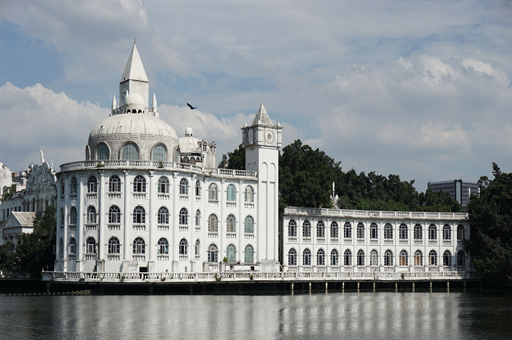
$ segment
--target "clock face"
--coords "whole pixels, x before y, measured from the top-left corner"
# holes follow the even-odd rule
[[[266,134],[265,139],[266,137],[266,141],[269,143],[272,143],[273,139],[273,133],[271,131],[267,131]]]

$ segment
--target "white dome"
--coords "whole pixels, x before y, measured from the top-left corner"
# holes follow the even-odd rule
[[[179,139],[179,143],[180,151],[183,154],[191,154],[195,153],[197,154],[201,154],[201,147],[200,143],[202,140],[198,138],[190,136],[186,136]]]
[[[136,93],[129,93],[125,100],[126,104],[132,104],[141,105],[145,105],[144,100],[140,94]]]
[[[193,136],[193,129],[191,127],[187,127],[185,131],[185,136]]]
[[[131,135],[145,135],[178,138],[178,137],[175,131],[171,126],[161,119],[148,114],[119,114],[106,118],[94,127],[90,134],[89,139],[94,138],[109,140],[114,139],[107,136],[124,134]]]

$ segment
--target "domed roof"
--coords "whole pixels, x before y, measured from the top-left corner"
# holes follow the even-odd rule
[[[134,104],[145,105],[144,100],[140,94],[136,93],[129,93],[125,100],[126,104]]]
[[[96,125],[92,130],[89,136],[89,139],[94,138],[102,139],[111,135],[125,134],[134,135],[149,135],[174,138],[177,139],[178,137],[175,131],[171,126],[161,119],[149,114],[119,114],[108,117]]]
[[[201,153],[201,142],[204,140],[194,137],[193,136],[193,130],[191,127],[187,127],[185,131],[185,137],[180,138],[179,141],[179,145],[181,153]]]

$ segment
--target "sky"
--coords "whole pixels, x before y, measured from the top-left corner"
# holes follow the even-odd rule
[[[31,162],[40,163],[39,149],[43,149],[46,162],[52,160],[55,168],[64,163],[83,160],[89,133],[97,123],[108,117],[113,96],[119,97],[119,82],[135,39],[150,82],[150,97],[155,93],[161,118],[171,125],[182,138],[187,126],[194,128],[194,136],[217,142],[217,162],[241,143],[241,126],[250,124],[262,101],[274,123],[283,125],[283,147],[298,139],[341,162],[342,169],[383,175],[398,174],[402,180],[413,181],[418,191],[425,191],[428,182],[458,179],[475,183],[481,176],[492,176],[492,162],[496,162],[504,172],[512,172],[512,10],[510,1],[469,2],[457,1],[129,1],[2,1],[0,6],[0,161],[14,171],[25,169]],[[187,101],[198,108],[192,112],[186,105]]]

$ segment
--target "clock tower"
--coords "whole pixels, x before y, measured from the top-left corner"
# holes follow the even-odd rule
[[[257,240],[258,240],[256,257],[260,262],[262,271],[279,271],[278,235],[279,203],[278,199],[279,187],[279,150],[282,145],[282,126],[278,123],[274,126],[263,104],[262,103],[250,127],[246,125],[242,128],[243,144],[245,151],[245,169],[249,171],[258,171],[258,177],[257,206],[258,216],[255,228],[258,235]]]

